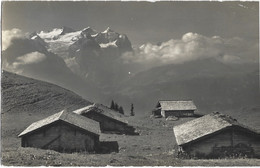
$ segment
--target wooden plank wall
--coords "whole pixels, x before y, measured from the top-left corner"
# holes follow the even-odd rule
[[[255,154],[259,156],[260,156],[260,136],[257,137],[256,135],[246,132],[242,131],[234,130],[233,136],[233,140],[235,145],[241,143],[250,145],[254,150]]]
[[[126,130],[126,126],[128,125],[125,124],[120,122],[100,114],[94,113],[95,112],[91,113],[92,112],[85,114],[84,115],[84,116],[92,119],[100,123],[100,127],[102,132],[110,131],[114,132],[112,131],[124,132]]]
[[[167,118],[169,116],[183,117],[188,116],[193,116],[194,115],[194,111],[192,110],[173,110],[169,111],[165,111],[164,113],[164,117]]]
[[[215,135],[213,137],[209,137],[190,145],[184,147],[184,150],[188,152],[192,155],[195,155],[197,152],[206,154],[206,155],[211,153],[212,151],[212,147],[217,146],[230,146],[231,144],[231,135],[229,131],[223,131],[225,132],[221,132],[221,134]]]
[[[253,148],[256,155],[260,156],[260,143],[259,136],[257,137],[256,135],[241,131],[242,130],[232,129],[228,129],[209,137],[187,145],[183,146],[184,151],[188,152],[189,153],[194,156],[197,153],[202,153],[206,155],[210,154],[212,151],[213,147],[222,147],[235,146],[240,143],[251,146]]]
[[[47,149],[52,149],[58,151],[62,150],[67,151],[71,151],[69,150],[76,151],[91,151],[95,150],[98,140],[93,134],[87,134],[84,132],[80,130],[60,122],[57,123],[50,126],[35,132],[31,134],[24,138],[23,137],[23,141],[25,140],[27,144],[26,146],[29,147],[41,148],[45,147]]]

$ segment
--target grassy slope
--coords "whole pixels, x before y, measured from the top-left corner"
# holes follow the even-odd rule
[[[55,85],[45,82],[25,77],[4,71],[2,74],[2,104],[1,115],[2,137],[3,149],[7,146],[12,146],[16,147],[20,145],[19,139],[16,137],[19,133],[33,122],[37,121],[48,116],[52,114],[60,111],[66,108],[69,110],[77,109],[85,106],[90,104],[90,102],[83,99],[81,97],[70,91]]]

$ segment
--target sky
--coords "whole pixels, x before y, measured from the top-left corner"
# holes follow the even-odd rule
[[[9,30],[15,28],[19,29],[24,32],[32,32],[42,30],[48,30],[64,26],[70,27],[77,30],[90,26],[98,31],[102,31],[109,27],[119,33],[126,34],[134,46],[149,42],[154,44],[167,41],[171,39],[180,39],[185,34],[191,32],[200,34],[207,37],[218,36],[226,38],[240,37],[247,41],[258,42],[259,36],[259,11],[258,2],[158,2],[154,3],[150,2],[63,2],[53,2],[49,1],[41,2],[20,2],[15,1],[11,2],[3,2],[2,7],[2,30]]]

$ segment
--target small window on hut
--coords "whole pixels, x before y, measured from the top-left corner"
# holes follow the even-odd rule
[[[76,134],[77,130],[75,128],[74,130],[74,136],[76,136]]]

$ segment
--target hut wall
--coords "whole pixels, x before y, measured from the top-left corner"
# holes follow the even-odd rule
[[[254,134],[248,132],[235,130],[234,129],[233,136],[234,145],[239,144],[245,144],[250,146],[254,149],[254,153],[259,157],[260,157],[260,137],[259,135],[257,136]]]
[[[94,135],[95,134],[85,132],[80,130],[75,127],[68,126],[66,125],[62,125],[61,128],[61,133],[62,135],[60,140],[60,144],[63,149],[63,150],[80,151],[87,151],[92,152],[90,151],[95,151],[98,145],[99,140],[98,136]]]
[[[98,137],[93,134],[89,134],[78,129],[78,128],[60,122],[58,123],[57,123],[39,130],[22,138],[22,142],[24,147],[31,147],[48,149],[52,149],[58,151],[90,151],[94,151],[98,144]]]
[[[215,136],[209,137],[191,144],[187,144],[187,146],[183,146],[183,150],[187,152],[191,155],[194,156],[198,154],[196,153],[201,153],[207,155],[211,153],[214,146],[230,146],[231,144],[231,137],[230,132],[227,131],[221,132],[221,134],[213,135]]]
[[[116,131],[114,130],[118,131],[122,131],[121,132],[125,130],[125,126],[124,125],[114,121],[110,120],[105,120],[105,121],[102,126],[103,130],[110,131]]]
[[[194,114],[194,110],[170,110],[168,111],[164,111],[164,117],[167,118],[169,116],[184,117],[189,116],[193,116]]]
[[[102,132],[117,132],[121,133],[126,131],[127,129],[127,124],[120,122],[114,119],[112,119],[103,115],[99,114],[95,112],[89,112],[83,115],[94,120],[100,123],[100,127]]]
[[[22,138],[22,146],[25,147],[29,147],[42,148],[49,142],[54,141],[47,147],[50,149],[57,149],[59,148],[59,144],[58,140],[54,140],[58,138],[59,134],[58,134],[60,129],[59,128],[57,125],[51,125],[53,126],[46,127],[38,131],[36,131],[23,137]]]
[[[251,134],[247,132],[242,132],[239,130],[235,130],[230,129],[222,131],[219,133],[214,135],[190,144],[183,146],[183,150],[190,154],[191,156],[195,156],[199,154],[207,155],[212,154],[213,150],[218,148],[225,147],[234,147],[241,143],[247,146],[252,147],[254,151],[257,156],[260,156],[260,142],[259,137],[257,137],[253,134]]]

